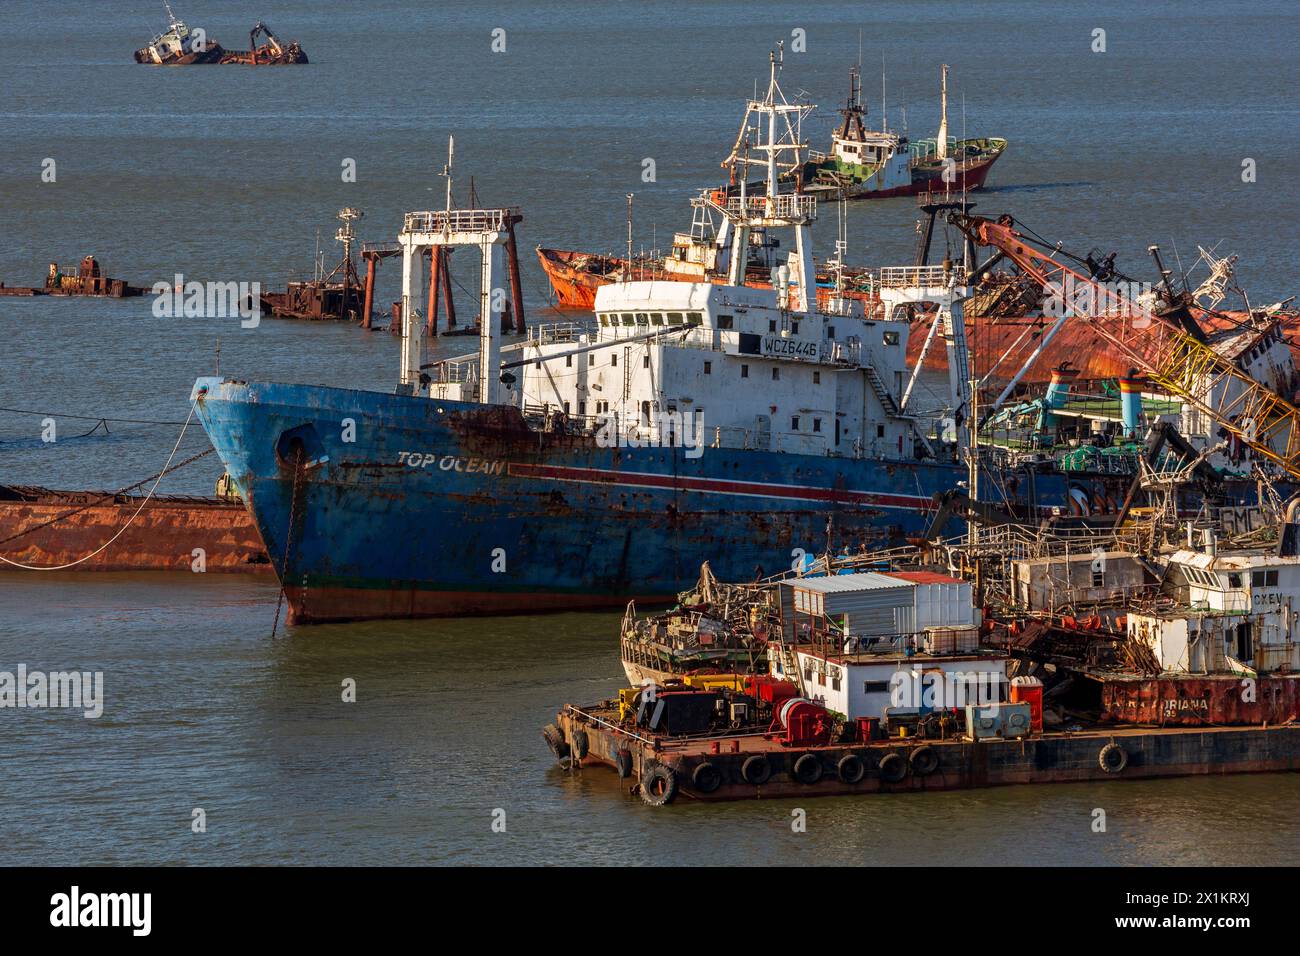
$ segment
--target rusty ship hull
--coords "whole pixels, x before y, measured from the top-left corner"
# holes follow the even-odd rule
[[[111,545],[89,560],[76,565],[77,571],[194,571],[199,549],[206,572],[271,573],[266,552],[250,515],[239,500],[182,496],[153,496],[141,510],[143,496],[87,491],[59,491],[29,486],[0,486],[0,555],[8,561],[39,568],[55,568],[74,562],[93,552],[122,532]],[[15,570],[12,564],[0,564],[0,570]]]
[[[692,459],[681,448],[635,449],[600,447],[593,437],[532,430],[516,408],[317,386],[257,383],[205,378],[196,383],[197,414],[249,508],[283,583],[295,622],[621,607],[629,598],[669,598],[695,581],[701,562],[711,560],[717,573],[741,581],[788,566],[792,549],[823,550],[830,520],[837,542],[868,546],[898,543],[927,526],[934,496],[967,475],[965,467],[946,462],[821,456],[722,448]],[[1040,494],[1066,500],[1065,480],[1048,476],[1034,485]],[[344,442],[338,422],[351,418],[357,423],[355,441]],[[308,464],[297,481],[292,463],[299,452]]]
[[[712,281],[724,285],[727,279],[722,276],[702,276],[696,273],[665,270],[658,262],[634,260],[613,256],[570,250],[539,247],[537,251],[540,264],[556,297],[557,306],[561,308],[593,311],[597,289],[620,280],[625,275],[671,281],[690,282]],[[817,300],[820,307],[826,307],[833,295],[830,277],[822,273],[818,278]],[[763,270],[754,268],[747,275],[745,286],[752,288],[771,288],[770,280]],[[865,293],[850,287],[845,289],[844,297],[868,301],[872,299]]]

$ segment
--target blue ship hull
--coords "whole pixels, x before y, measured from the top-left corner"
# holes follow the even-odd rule
[[[196,411],[252,515],[284,587],[293,621],[302,622],[599,608],[620,605],[630,598],[667,598],[694,584],[706,559],[720,580],[741,581],[784,571],[804,552],[868,551],[897,545],[927,528],[935,509],[932,497],[966,479],[966,468],[945,462],[856,459],[709,447],[693,459],[681,448],[600,448],[591,437],[531,430],[517,409],[320,386],[245,383],[205,377],[195,384]],[[1014,508],[1067,509],[1069,485],[1089,486],[1088,478],[1043,472],[1026,476],[988,475],[981,481],[1007,495]],[[1091,479],[1092,494],[1121,497],[1127,476]],[[1253,485],[1245,482],[1233,497],[1239,504],[1254,501]]]
[[[209,378],[196,382],[197,413],[248,506],[286,590],[293,618],[298,622],[585,608],[619,605],[632,597],[668,597],[694,583],[705,559],[722,580],[746,580],[787,569],[799,552],[888,547],[925,528],[935,495],[965,478],[965,469],[950,463],[870,460],[713,448],[692,459],[679,448],[606,448],[586,437],[530,430],[516,409],[315,386],[241,383]],[[307,460],[295,493],[295,460]]]

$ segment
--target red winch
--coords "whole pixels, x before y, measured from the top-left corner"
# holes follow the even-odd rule
[[[769,733],[779,728],[784,730],[783,744],[789,746],[809,746],[829,743],[833,722],[830,712],[820,704],[805,698],[792,698],[783,702],[776,711],[776,717]]]

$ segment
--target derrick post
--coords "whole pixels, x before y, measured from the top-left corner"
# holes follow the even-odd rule
[[[525,320],[519,264],[514,226],[516,221],[515,216],[509,216],[507,220],[507,261],[511,291],[511,307],[514,317],[515,332],[519,334],[525,334]]]
[[[439,287],[441,279],[443,256],[443,248],[439,246],[430,247],[430,278],[428,294],[427,334],[431,336],[437,336],[436,328],[439,305]]]
[[[450,249],[445,249],[441,266],[442,297],[444,302],[447,320],[447,327],[449,331],[456,326],[455,308],[451,284],[450,261]]]
[[[378,257],[372,254],[366,256],[367,267],[365,287],[364,306],[361,327],[365,329],[372,328],[374,290],[377,270]]]

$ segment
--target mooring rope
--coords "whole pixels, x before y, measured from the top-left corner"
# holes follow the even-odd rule
[[[26,570],[39,571],[53,571],[64,570],[79,565],[103,552],[128,530],[151,499],[163,477],[168,473],[173,460],[195,411],[196,403],[192,403],[189,414],[183,424],[180,432],[163,468],[158,474],[152,486],[138,507],[124,526],[120,529],[106,542],[94,551],[74,561],[56,566],[44,567],[25,564],[11,560],[0,555],[0,562]],[[145,479],[131,487],[137,487],[150,479]],[[63,515],[48,523],[53,523],[68,515]],[[75,510],[84,510],[92,505],[87,505]]]
[[[276,637],[281,609],[285,596],[286,580],[292,542],[297,519],[297,512],[299,497],[304,470],[304,449],[299,445],[295,456],[294,475],[291,494],[289,521],[280,575],[280,585],[271,635],[272,640]]]

